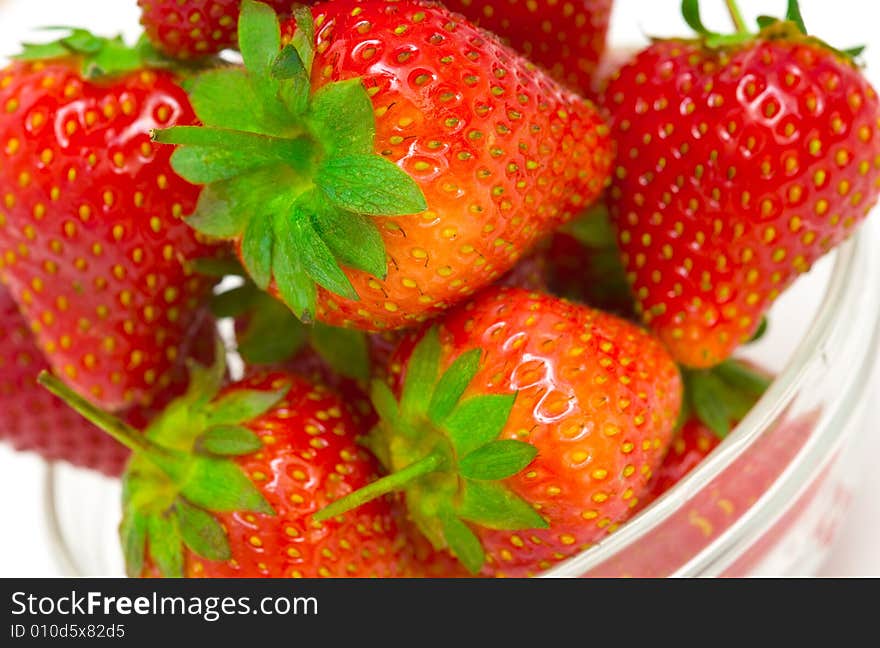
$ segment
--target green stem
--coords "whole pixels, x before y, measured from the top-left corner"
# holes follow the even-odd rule
[[[115,417],[108,414],[97,408],[76,393],[54,375],[46,371],[42,371],[37,378],[38,382],[53,394],[62,400],[82,416],[104,431],[120,443],[134,452],[151,450],[154,445],[136,430]]]
[[[436,471],[444,462],[444,457],[439,453],[435,452],[397,472],[382,478],[328,505],[313,516],[314,521],[321,522],[340,515],[388,493],[400,490],[407,484],[422,476]]]
[[[76,393],[54,375],[44,370],[38,375],[37,382],[63,401],[82,416],[102,430],[128,449],[145,457],[175,480],[181,480],[186,472],[186,462],[171,452],[151,441],[138,431],[117,418],[99,409]]]
[[[734,24],[737,34],[748,34],[748,29],[744,20],[741,12],[735,0],[725,0],[726,5],[731,18]]]

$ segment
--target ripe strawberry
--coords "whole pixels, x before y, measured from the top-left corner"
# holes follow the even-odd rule
[[[129,574],[197,577],[384,576],[418,575],[418,568],[398,526],[389,500],[376,500],[358,511],[325,523],[317,523],[312,515],[328,502],[362,487],[374,479],[379,464],[356,443],[360,432],[344,403],[333,392],[293,374],[278,372],[259,373],[220,390],[220,371],[196,369],[188,394],[173,403],[142,435],[93,408],[52,376],[44,374],[40,381],[90,419],[132,449],[135,454],[126,473],[123,486],[124,514],[120,532]]]
[[[683,365],[706,368],[721,361],[754,332],[766,310],[786,287],[817,259],[850,235],[876,202],[880,183],[880,103],[875,91],[848,56],[807,35],[795,2],[790,3],[789,21],[762,20],[760,33],[724,37],[708,32],[700,22],[695,0],[682,2],[689,23],[702,33],[700,39],[656,41],[620,70],[606,89],[606,102],[613,115],[613,133],[618,149],[618,165],[610,195],[610,206],[627,270],[645,320]]]
[[[104,40],[77,29],[70,37],[46,46],[34,46],[0,73],[0,254],[0,272],[55,371],[81,393],[106,408],[118,411],[134,404],[149,404],[153,397],[168,386],[210,283],[194,274],[188,260],[210,254],[213,248],[201,243],[181,219],[194,209],[199,190],[176,175],[169,166],[169,150],[151,143],[148,132],[155,127],[195,122],[187,97],[170,73],[141,67],[140,59],[117,40]]]
[[[443,0],[450,10],[459,12],[479,26],[497,34],[517,51],[549,71],[553,77],[577,91],[587,94],[594,88],[594,78],[598,65],[604,54],[613,0],[579,0],[561,3],[556,0],[533,0],[526,2],[514,0]]]
[[[437,4],[407,0],[341,0],[298,11],[296,20],[283,24],[281,38],[275,14],[263,4],[247,1],[243,6],[240,30],[246,69],[209,72],[193,85],[192,101],[205,129],[178,128],[157,132],[157,141],[183,145],[172,158],[175,169],[190,180],[208,185],[190,222],[200,232],[235,240],[246,268],[260,288],[270,288],[302,319],[375,330],[406,327],[433,316],[501,276],[542,236],[566,221],[597,197],[605,182],[610,161],[608,134],[593,105],[566,91],[507,48]]]
[[[152,45],[165,54],[178,59],[193,59],[215,54],[236,44],[236,28],[241,0],[137,0],[141,10],[141,22]],[[267,0],[267,4],[280,14],[289,13],[294,4],[293,0]]]
[[[630,515],[666,451],[679,410],[682,389],[678,370],[662,346],[634,325],[610,315],[538,293],[494,286],[450,313],[426,333],[407,337],[395,354],[402,370],[392,391],[384,382],[373,382],[373,402],[383,421],[373,433],[373,446],[385,446],[384,458],[392,474],[326,508],[318,517],[325,520],[390,490],[404,490],[411,517],[436,548],[447,546],[475,574],[517,576],[534,574],[586,547],[613,530]]]

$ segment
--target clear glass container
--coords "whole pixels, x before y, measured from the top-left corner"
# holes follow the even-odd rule
[[[601,542],[548,571],[546,577],[607,576],[804,576],[814,574],[824,561],[857,482],[861,466],[860,443],[870,431],[863,420],[878,376],[875,367],[880,341],[880,259],[874,250],[880,238],[878,224],[869,219],[856,237],[820,262],[778,300],[771,312],[769,332],[759,342],[746,348],[742,355],[777,373],[777,378],[758,404],[706,460],[662,497]],[[47,473],[46,496],[47,523],[58,562],[69,575],[116,576],[124,574],[116,533],[119,511],[119,485],[114,481],[66,466],[54,466]]]

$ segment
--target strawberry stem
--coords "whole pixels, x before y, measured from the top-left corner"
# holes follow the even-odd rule
[[[440,469],[445,460],[441,453],[434,452],[394,473],[384,477],[328,505],[313,516],[314,521],[321,522],[345,513],[390,492],[401,490],[406,485],[422,476]]]
[[[737,33],[740,34],[747,34],[749,31],[744,20],[741,12],[735,0],[724,0]]]
[[[186,471],[179,457],[151,441],[138,431],[117,418],[99,409],[76,393],[54,375],[44,370],[38,375],[37,382],[68,405],[86,419],[108,434],[118,442],[135,453],[140,453],[156,466],[174,479],[180,479]]]
[[[85,418],[107,433],[124,446],[135,452],[153,449],[153,444],[131,427],[115,417],[99,409],[77,394],[58,378],[47,371],[43,371],[39,374],[37,382],[58,397]]]

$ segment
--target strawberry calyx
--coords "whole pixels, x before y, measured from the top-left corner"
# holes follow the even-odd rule
[[[109,37],[98,36],[85,29],[73,27],[45,27],[47,31],[66,32],[64,36],[46,43],[24,43],[20,53],[12,57],[16,60],[27,61],[36,61],[58,59],[69,59],[76,60],[80,74],[84,78],[94,80],[117,76],[146,68],[157,69],[172,69],[176,71],[185,71],[193,66],[185,66],[159,53],[143,35],[134,46],[127,44],[121,36]]]
[[[785,18],[762,15],[757,18],[758,31],[753,32],[749,29],[735,0],[724,0],[736,31],[732,34],[724,34],[710,30],[704,24],[700,15],[699,0],[682,0],[681,11],[686,22],[700,37],[704,45],[711,49],[716,49],[741,45],[757,39],[774,40],[790,40],[805,39],[836,54],[853,65],[865,47],[857,47],[844,50],[838,49],[808,33],[800,9],[798,0],[788,0]]]
[[[428,208],[420,188],[402,169],[374,152],[375,118],[370,98],[359,78],[332,82],[313,92],[311,83],[314,54],[314,24],[308,7],[295,9],[296,31],[291,42],[283,45],[277,13],[263,3],[247,0],[243,3],[237,32],[245,68],[214,70],[199,76],[191,86],[191,102],[204,127],[177,127],[153,133],[156,142],[179,145],[170,160],[176,172],[192,183],[206,185],[188,224],[206,235],[239,241],[242,263],[258,288],[265,291],[273,282],[285,304],[304,322],[314,318],[317,285],[341,297],[359,299],[342,266],[383,278],[388,274],[385,246],[373,218],[416,214]]]
[[[274,515],[274,510],[234,460],[238,456],[250,454],[262,448],[261,440],[243,424],[269,410],[283,398],[291,386],[283,385],[274,391],[236,390],[218,397],[225,373],[222,349],[217,349],[215,365],[208,367],[190,365],[190,386],[186,393],[174,401],[141,433],[80,397],[55,376],[45,371],[39,375],[39,382],[79,413],[133,452],[123,478],[123,516],[120,535],[128,575],[134,577],[142,574],[147,555],[164,577],[183,577],[184,547],[209,560],[227,560],[231,556],[226,532],[213,513],[238,511]]]
[[[764,393],[773,380],[766,374],[756,370],[735,359],[728,359],[710,369],[704,370],[694,370],[682,368],[685,390],[685,395],[679,420],[683,423],[693,416],[697,418],[718,437],[723,439],[730,433],[732,421],[741,421]]]
[[[260,289],[244,275],[241,285],[213,296],[210,306],[216,318],[236,318],[237,352],[246,363],[253,366],[274,365],[290,360],[306,346],[310,346],[332,370],[343,377],[354,379],[364,385],[370,381],[371,365],[367,337],[363,331],[334,327],[317,322],[307,325],[298,320],[284,304]],[[226,269],[225,276],[241,276],[245,274],[239,264]]]
[[[517,394],[463,395],[479,369],[481,349],[475,347],[461,355],[439,376],[441,345],[436,327],[431,327],[413,350],[399,401],[385,382],[373,381],[371,397],[381,420],[368,437],[367,444],[385,465],[390,474],[330,504],[313,516],[316,521],[330,519],[389,492],[404,492],[409,512],[418,527],[437,549],[449,548],[471,573],[478,573],[485,562],[485,552],[471,525],[508,530],[546,528],[548,524],[532,506],[504,485],[503,481],[525,469],[537,455],[537,447],[525,442],[498,438],[505,427]]]

